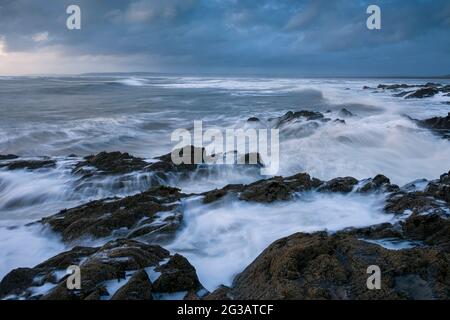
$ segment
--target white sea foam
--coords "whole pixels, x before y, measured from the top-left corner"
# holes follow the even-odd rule
[[[202,283],[209,290],[213,290],[220,284],[230,285],[233,277],[248,265],[269,245],[274,241],[297,232],[311,232],[325,230],[332,232],[348,227],[361,227],[391,221],[393,217],[382,212],[383,196],[372,196],[327,194],[308,194],[298,200],[289,202],[281,202],[268,205],[239,202],[227,202],[205,206],[199,204],[198,200],[186,203],[184,222],[184,229],[180,232],[175,241],[168,246],[171,251],[181,253],[195,266]]]

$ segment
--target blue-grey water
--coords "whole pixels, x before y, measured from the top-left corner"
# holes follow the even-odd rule
[[[450,169],[450,142],[418,126],[405,115],[420,119],[446,115],[450,112],[449,97],[439,94],[432,98],[408,100],[393,96],[393,92],[374,89],[363,90],[363,85],[375,88],[380,83],[398,83],[423,84],[429,80],[358,79],[313,79],[241,77],[133,76],[109,76],[37,77],[0,77],[0,154],[14,154],[24,157],[52,157],[58,160],[57,168],[32,172],[27,170],[9,171],[0,168],[0,257],[0,278],[14,267],[31,266],[67,248],[54,235],[45,230],[32,230],[24,224],[62,209],[107,196],[133,194],[148,186],[137,183],[118,193],[112,180],[97,181],[93,188],[75,189],[79,179],[70,174],[74,164],[84,156],[104,151],[120,151],[150,159],[171,151],[174,144],[170,138],[173,131],[180,128],[192,129],[194,120],[203,120],[206,127],[229,128],[248,128],[247,118],[256,116],[263,120],[282,115],[287,111],[312,110],[325,112],[332,117],[338,117],[339,111],[345,107],[357,116],[346,119],[346,126],[332,121],[307,130],[293,126],[280,132],[280,176],[306,172],[320,179],[329,179],[340,176],[351,176],[361,179],[383,174],[399,185],[423,178],[434,179]],[[292,202],[273,210],[269,207],[235,204],[222,208],[200,208],[195,204],[187,206],[186,219],[187,226],[171,246],[171,250],[183,252],[197,268],[201,279],[210,289],[222,282],[227,282],[272,241],[296,231],[335,230],[348,226],[360,226],[382,222],[392,218],[381,213],[382,199],[375,197],[370,198],[313,195],[301,206]],[[225,169],[220,175],[182,182],[179,187],[188,192],[202,191],[237,182],[251,182],[261,177]],[[79,158],[69,159],[68,154],[76,154]]]

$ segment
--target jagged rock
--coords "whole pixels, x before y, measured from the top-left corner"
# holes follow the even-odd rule
[[[344,108],[339,111],[338,116],[344,118],[353,117],[354,115],[354,114],[345,108]]]
[[[91,167],[95,168],[100,174],[122,174],[143,170],[149,164],[142,159],[134,157],[127,153],[115,152],[102,152],[96,155],[91,155],[84,158],[85,161],[80,162],[76,165],[74,169],[74,173],[81,174],[86,177],[91,176],[94,172],[89,168]]]
[[[126,272],[157,266],[163,260],[169,258],[169,252],[159,246],[146,244],[138,241],[120,239],[106,243],[103,247],[96,248],[76,247],[69,251],[58,255],[30,269],[17,269],[10,272],[0,283],[0,298],[9,295],[13,294],[19,297],[28,298],[50,300],[93,299],[106,294],[105,282],[110,280],[123,279]],[[71,264],[80,266],[81,284],[81,290],[67,290],[66,277],[59,278],[55,277],[55,272],[64,272]],[[45,285],[54,285],[49,290],[38,295],[33,294],[33,287]],[[11,281],[22,284],[20,286],[12,285]],[[21,283],[16,279],[22,279]],[[41,283],[36,283],[37,279]]]
[[[173,216],[179,215],[176,203],[182,196],[177,188],[161,187],[155,187],[146,192],[120,199],[116,198],[94,201],[78,207],[70,209],[66,209],[55,215],[41,219],[40,223],[47,224],[55,231],[61,233],[62,237],[64,241],[71,241],[86,237],[105,237],[109,236],[114,232],[118,233],[122,232],[129,233],[145,226],[158,227],[152,230],[155,236],[158,230],[167,232],[168,226],[173,230],[175,220],[166,220],[161,222],[155,221],[160,217],[157,213],[166,213],[171,211]],[[178,221],[182,220],[178,216]]]
[[[422,215],[414,214],[401,223],[403,231],[403,236],[410,239],[423,241],[426,245],[440,246],[450,252],[450,221],[439,214],[428,214]]]
[[[418,248],[397,251],[389,250],[377,245],[368,243],[347,235],[336,235],[330,236],[326,233],[304,234],[299,233],[279,240],[270,245],[254,262],[235,278],[231,291],[232,297],[238,300],[273,299],[336,299],[340,300],[355,299],[448,299],[450,295],[448,289],[450,285],[450,270],[448,266],[450,255],[435,248]],[[378,265],[382,271],[381,290],[367,290],[367,268],[371,265]],[[409,286],[405,285],[406,278],[411,281]]]
[[[266,202],[270,203],[276,201],[288,200],[291,199],[294,192],[308,191],[319,186],[322,182],[316,179],[312,179],[307,173],[301,173],[293,176],[284,178],[280,177],[276,177],[271,179],[258,181],[242,188],[243,190],[239,197],[240,200],[259,202]]]
[[[276,201],[289,200],[292,196],[293,191],[288,185],[283,182],[283,178],[279,177],[273,179],[261,181],[256,183],[252,185],[247,186],[241,194],[239,198],[246,201],[264,202],[268,202],[268,203]]]
[[[354,187],[354,186],[358,184],[358,180],[352,177],[345,177],[341,178],[336,178],[326,182],[321,185],[317,190],[320,192],[333,192],[348,193],[352,191]]]
[[[435,198],[445,201],[450,204],[450,170],[449,173],[448,173],[441,175],[440,179],[429,183],[425,190],[425,193],[430,195],[434,197]]]
[[[387,198],[386,203],[384,210],[389,213],[398,214],[422,214],[426,213],[428,214],[435,213],[440,215],[444,214],[444,209],[442,205],[434,198],[423,192],[419,191],[411,192],[407,193],[400,191],[392,194]]]
[[[54,168],[56,165],[56,161],[52,160],[16,160],[18,161],[14,161],[6,163],[0,163],[0,168],[5,168],[9,170],[17,170],[24,169],[33,170],[45,168]]]
[[[377,176],[364,182],[364,184],[357,189],[357,192],[365,193],[372,192],[382,191],[383,192],[395,192],[399,191],[400,188],[396,185],[392,185],[389,179],[383,175],[377,175]]]
[[[439,90],[433,87],[426,87],[428,88],[423,88],[418,90],[413,93],[410,94],[405,97],[406,99],[419,98],[424,98],[431,97],[439,93]]]
[[[403,89],[413,87],[417,87],[414,85],[401,84],[397,84],[389,85],[381,84],[376,88],[380,89],[391,90]]]
[[[0,161],[3,160],[11,160],[19,158],[18,156],[12,154],[2,155],[0,153]]]
[[[206,152],[205,148],[198,148],[191,145],[175,150],[172,152],[162,156],[155,158],[159,160],[159,161],[150,165],[149,165],[148,169],[152,171],[160,171],[166,173],[184,173],[193,171],[197,169],[199,164],[200,165],[204,163],[204,157]],[[173,163],[172,158],[172,153],[176,154],[180,157],[185,158],[185,162],[178,164]]]
[[[221,285],[220,287],[215,290],[211,293],[205,296],[202,300],[232,300],[232,298],[230,295],[231,288],[227,287],[228,286]]]
[[[176,254],[165,264],[154,269],[161,274],[157,280],[153,284],[153,291],[164,293],[169,293],[185,291],[192,291],[196,292],[203,288],[199,280],[194,267],[190,264],[188,260],[179,254]]]
[[[235,193],[242,192],[245,187],[244,185],[240,184],[231,184],[233,185],[228,185],[221,189],[217,189],[203,193],[204,198],[203,201],[204,204],[208,204],[219,200],[226,196],[227,194],[231,193]]]
[[[445,117],[435,117],[428,119],[420,121],[421,124],[426,127],[431,129],[438,130],[450,130],[450,113]]]
[[[297,119],[302,118],[308,121],[315,120],[319,120],[324,118],[323,114],[319,112],[309,111],[304,110],[302,111],[294,112],[290,111],[288,112],[284,115],[280,117],[274,119],[270,119],[271,121],[275,121],[276,125],[276,128],[278,128]]]
[[[133,274],[133,275],[126,284],[119,289],[111,298],[111,300],[153,300],[152,293],[152,285],[150,280],[145,270],[140,270]]]

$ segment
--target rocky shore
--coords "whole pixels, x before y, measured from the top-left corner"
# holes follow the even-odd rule
[[[326,181],[319,180],[306,173],[260,180],[250,184],[236,184],[201,193],[187,194],[169,184],[170,177],[182,178],[202,171],[202,164],[174,165],[168,153],[150,162],[122,152],[104,152],[84,158],[75,164],[71,173],[84,182],[99,176],[121,176],[139,172],[151,174],[152,186],[142,192],[124,197],[112,197],[90,202],[35,221],[33,225],[46,226],[59,235],[71,250],[59,254],[31,268],[16,268],[9,273],[0,281],[0,299],[83,299],[87,300],[110,299],[365,299],[450,299],[450,171],[432,181],[415,181],[402,187],[392,184],[389,178],[381,174],[369,179],[359,180],[352,177],[339,177]],[[270,204],[291,201],[302,201],[301,195],[307,192],[368,195],[376,193],[385,196],[384,212],[396,216],[395,222],[361,228],[351,228],[335,232],[297,233],[274,242],[261,253],[248,267],[235,277],[231,287],[222,286],[209,293],[201,283],[195,269],[186,258],[178,254],[172,254],[164,248],[184,226],[184,201],[198,197],[205,206],[230,199],[244,203]],[[305,111],[289,112],[277,118],[267,119],[249,118],[249,122],[256,123],[264,121],[280,129],[293,122],[320,123],[336,121],[345,126],[345,119],[356,116],[350,111],[342,108],[337,119],[318,112]],[[0,167],[4,170],[46,170],[57,165],[57,161],[49,158],[35,159],[23,159],[14,155],[0,156]],[[416,122],[420,125],[439,133],[450,128],[450,115]],[[382,272],[381,290],[367,290],[367,268],[370,264],[379,266]],[[66,268],[78,264],[82,273],[80,290],[68,290]],[[447,87],[428,83],[422,90],[432,89],[446,93]],[[401,85],[378,87],[384,90],[410,89]],[[103,243],[97,246],[83,246],[87,240]],[[426,96],[416,91],[409,95]]]

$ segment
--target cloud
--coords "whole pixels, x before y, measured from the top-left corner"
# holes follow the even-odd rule
[[[34,34],[32,37],[33,41],[38,42],[45,42],[49,40],[49,33],[47,32],[41,32]]]
[[[127,70],[136,67],[146,71],[154,70],[156,64],[160,70],[181,70],[189,72],[280,72],[330,74],[353,74],[365,72],[414,74],[420,70],[431,74],[449,73],[450,63],[448,56],[450,49],[449,25],[450,21],[450,2],[446,0],[413,0],[409,1],[371,0],[350,1],[344,0],[152,0],[114,0],[102,1],[80,0],[61,0],[50,6],[46,0],[16,0],[0,4],[0,34],[3,38],[3,52],[41,55],[43,49],[50,50],[58,48],[59,54],[76,59],[80,57],[117,57],[115,69]],[[69,31],[65,27],[66,15],[65,10],[69,4],[78,4],[82,11],[82,30]],[[366,9],[369,4],[378,4],[382,10],[382,31],[369,31],[366,27]],[[96,65],[79,61],[95,68],[103,68],[101,61]],[[111,67],[113,59],[109,58],[107,65]],[[417,61],[413,64],[414,59],[421,59],[419,68]],[[148,57],[135,60],[135,56]],[[431,61],[429,55],[438,60]]]

